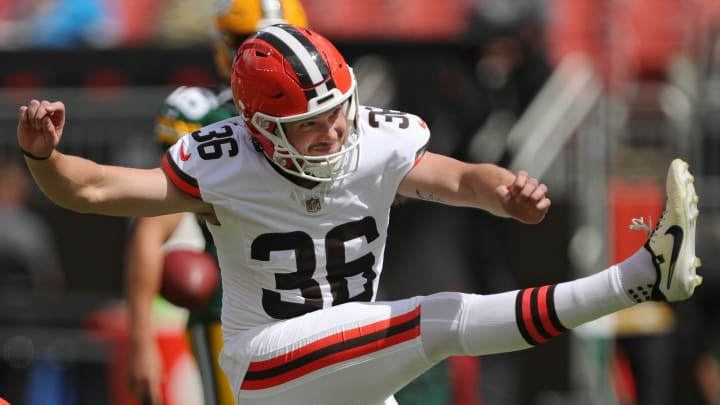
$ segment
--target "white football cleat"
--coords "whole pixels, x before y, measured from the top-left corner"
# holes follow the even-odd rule
[[[674,302],[684,300],[692,296],[694,289],[702,283],[702,277],[696,274],[696,268],[701,266],[701,260],[695,256],[695,232],[697,219],[699,214],[698,205],[698,198],[693,184],[695,179],[688,170],[688,164],[680,159],[676,159],[671,162],[666,179],[666,207],[654,230],[650,233],[650,227],[644,223],[642,219],[634,219],[630,229],[643,229],[649,232],[649,238],[644,247],[651,253],[658,278],[653,288],[651,300]]]

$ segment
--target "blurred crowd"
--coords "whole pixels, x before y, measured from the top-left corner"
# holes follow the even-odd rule
[[[195,2],[172,0],[45,0],[10,1],[2,0],[0,4],[0,48],[7,49],[40,48],[101,48],[134,46],[161,43],[168,45],[182,46],[203,41],[207,34],[207,29],[213,10],[213,2]]]
[[[154,44],[170,46],[187,46],[205,42],[207,30],[216,5],[210,1],[163,0],[28,0],[22,1],[0,0],[0,49],[45,48],[83,48],[131,47]],[[518,0],[511,2],[492,0],[460,0],[439,2],[432,0],[369,0],[354,2],[340,2],[329,0],[303,0],[311,24],[326,35],[339,39],[365,40],[370,39],[413,40],[444,40],[460,38],[473,29],[474,17],[481,15],[499,24],[511,24],[520,17],[529,13],[543,13],[545,0]]]

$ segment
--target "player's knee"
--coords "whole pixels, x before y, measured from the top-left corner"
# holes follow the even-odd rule
[[[470,295],[454,292],[444,292],[424,297],[422,302],[421,325],[422,333],[421,337],[424,350],[429,358],[434,361],[440,361],[448,356],[465,354],[461,343],[460,330],[466,316],[466,301]]]

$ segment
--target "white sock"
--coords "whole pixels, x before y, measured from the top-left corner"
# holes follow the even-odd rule
[[[618,265],[620,272],[620,282],[625,292],[637,303],[648,301],[650,297],[658,276],[655,267],[652,262],[652,256],[645,248],[641,248],[627,259]]]
[[[555,307],[559,318],[563,325],[570,329],[633,305],[635,301],[625,292],[621,280],[621,271],[619,265],[614,265],[595,274],[572,281],[558,284],[555,290]]]

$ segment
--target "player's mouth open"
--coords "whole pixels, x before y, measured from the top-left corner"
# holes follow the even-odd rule
[[[338,151],[335,143],[330,143],[328,144],[322,144],[314,145],[309,148],[311,155],[325,155],[334,153]]]

